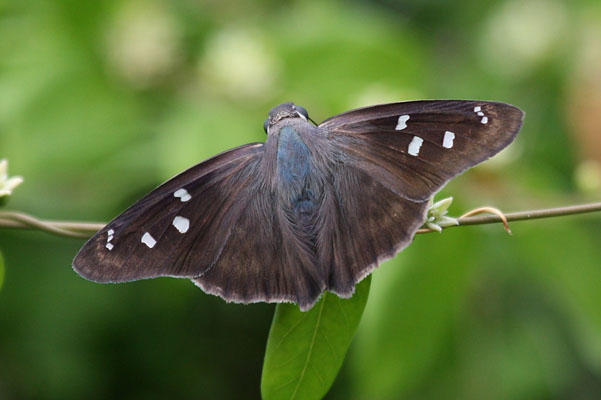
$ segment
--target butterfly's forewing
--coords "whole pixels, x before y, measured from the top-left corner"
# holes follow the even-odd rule
[[[513,141],[522,124],[523,112],[515,107],[504,103],[477,101],[434,100],[396,103],[358,109],[330,118],[319,126],[350,155],[352,163],[362,169],[403,198],[419,201],[427,200],[450,179],[471,167],[493,156]]]
[[[134,204],[92,237],[82,248],[72,263],[77,272],[88,279],[99,282],[120,282],[162,276],[195,277],[204,272],[214,261],[229,233],[229,228],[244,207],[245,198],[241,194],[252,185],[253,174],[258,168],[263,150],[263,144],[254,143],[227,151],[191,168],[163,184]]]

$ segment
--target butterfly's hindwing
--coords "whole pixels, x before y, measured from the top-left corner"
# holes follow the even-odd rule
[[[355,285],[382,262],[394,256],[411,242],[415,233],[424,221],[428,203],[411,201],[397,195],[364,171],[352,165],[346,165],[343,170],[338,172],[333,180],[326,198],[328,202],[320,209],[319,222],[319,256],[320,264],[327,273],[327,289],[343,297],[349,297],[353,293]],[[347,194],[352,191],[352,197]]]

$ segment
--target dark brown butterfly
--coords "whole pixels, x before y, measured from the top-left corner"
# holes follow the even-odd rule
[[[310,309],[325,289],[347,298],[353,294],[355,285],[383,261],[392,257],[406,247],[425,220],[429,199],[450,179],[494,155],[513,141],[522,124],[523,112],[514,106],[498,102],[437,100],[393,103],[357,109],[329,118],[317,126],[309,122],[306,110],[289,102],[271,109],[265,124],[267,142],[248,144],[222,153],[189,169],[166,182],[138,201],[91,238],[74,258],[73,267],[82,276],[95,282],[120,282],[164,276],[190,278],[205,291],[233,302],[296,302],[302,310]]]

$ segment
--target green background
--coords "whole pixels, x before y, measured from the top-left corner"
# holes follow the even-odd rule
[[[26,179],[5,207],[53,220],[108,221],[149,190],[181,170],[226,149],[265,138],[261,125],[271,107],[288,100],[305,106],[316,121],[361,105],[426,98],[453,98],[507,101],[526,111],[525,124],[516,142],[498,157],[452,181],[441,194],[454,196],[451,215],[482,205],[493,205],[507,211],[581,203],[600,198],[601,191],[601,6],[598,1],[509,0],[505,1],[216,1],[0,1],[0,158],[10,159],[10,173]],[[460,228],[418,237],[409,248],[374,273],[369,301],[357,335],[327,399],[588,399],[601,397],[601,222],[596,215],[512,223],[513,236],[507,236],[499,225]],[[0,247],[5,263],[0,269],[0,399],[253,399],[259,397],[261,366],[274,305],[232,305],[203,293],[187,280],[161,279],[118,285],[100,285],[84,281],[71,270],[71,260],[84,241],[54,237],[46,233],[0,229]]]

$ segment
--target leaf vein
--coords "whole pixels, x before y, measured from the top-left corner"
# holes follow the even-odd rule
[[[320,307],[316,324],[312,339],[310,345],[305,362],[296,386],[290,398],[292,400],[294,399],[302,382],[308,366],[310,358],[312,354],[320,324],[325,304],[328,297],[327,293],[323,296],[323,300]]]

